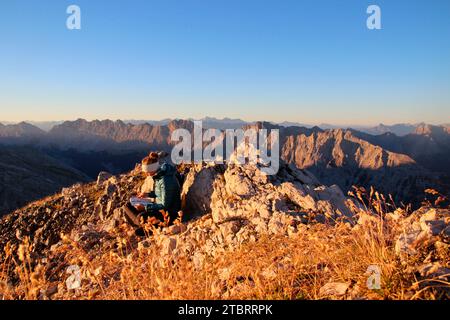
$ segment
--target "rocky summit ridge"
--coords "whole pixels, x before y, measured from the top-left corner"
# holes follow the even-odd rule
[[[317,239],[312,230],[316,225],[331,226],[342,225],[350,231],[365,227],[376,230],[380,220],[386,219],[386,225],[394,223],[403,231],[396,234],[393,245],[400,262],[437,244],[448,249],[450,210],[424,208],[407,216],[405,211],[398,209],[379,217],[361,201],[345,196],[338,186],[323,186],[310,172],[282,163],[277,175],[271,176],[264,175],[256,165],[206,164],[182,165],[177,169],[185,176],[182,190],[183,216],[173,226],[152,230],[152,234],[143,238],[134,235],[133,231],[125,226],[123,207],[144,181],[138,164],[130,173],[114,176],[102,171],[96,182],[64,188],[61,193],[33,203],[3,218],[0,223],[0,249],[10,253],[2,256],[0,263],[17,255],[16,260],[22,261],[24,242],[29,252],[30,265],[40,268],[45,282],[32,297],[42,299],[52,298],[83,297],[100,286],[102,291],[116,281],[124,281],[124,271],[119,267],[108,273],[100,268],[93,273],[102,280],[95,283],[84,282],[75,292],[67,287],[67,269],[73,262],[85,269],[98,257],[127,247],[125,258],[133,260],[133,253],[144,248],[158,248],[158,258],[173,261],[188,259],[195,270],[201,270],[210,259],[217,259],[250,243],[256,246],[260,239],[275,237],[283,239],[293,239],[307,235]],[[449,271],[448,260],[428,257],[419,261],[413,272],[420,272],[427,276],[440,277]],[[240,290],[232,286],[228,288],[216,284],[209,289],[207,298],[232,298]],[[351,284],[330,283],[320,290],[324,295],[341,296],[349,292]],[[26,293],[14,289],[22,280],[16,269],[11,269],[4,280],[10,291],[23,298]],[[231,274],[226,269],[216,270],[220,282]],[[278,270],[264,270],[268,278]],[[81,250],[84,258],[74,254]],[[280,269],[286,268],[286,262],[282,262]],[[127,236],[128,242],[120,242]]]
[[[357,202],[345,196],[337,186],[325,187],[308,171],[297,169],[291,165],[282,164],[277,176],[264,175],[255,165],[215,164],[183,165],[179,170],[184,170],[184,181],[182,191],[182,200],[184,204],[184,219],[190,223],[199,217],[209,216],[212,223],[220,225],[235,224],[245,221],[247,226],[240,233],[258,228],[266,232],[273,232],[289,225],[294,221],[302,222],[312,219],[324,222],[328,219],[351,218],[358,207]],[[38,250],[43,252],[56,242],[61,233],[67,233],[85,224],[97,224],[106,231],[110,231],[122,222],[122,208],[131,196],[137,192],[143,181],[139,165],[132,172],[116,176],[101,172],[96,182],[85,184],[77,184],[71,187],[62,189],[61,193],[30,204],[1,219],[0,238],[0,245],[4,246],[9,240],[17,244],[25,237],[30,237]]]

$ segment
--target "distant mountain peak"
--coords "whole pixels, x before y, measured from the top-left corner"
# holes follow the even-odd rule
[[[422,125],[417,126],[414,132],[414,134],[418,135],[433,136],[443,136],[448,135],[448,131],[446,127],[427,124],[420,124]]]
[[[45,132],[37,127],[33,125],[26,122],[21,122],[17,124],[0,125],[0,137],[4,137],[5,138],[9,137],[13,138],[28,137],[39,137],[45,134]]]

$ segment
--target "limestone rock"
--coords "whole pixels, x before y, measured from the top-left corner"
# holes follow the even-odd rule
[[[407,254],[411,255],[416,253],[416,247],[420,242],[426,238],[426,237],[427,236],[420,231],[416,230],[400,235],[395,244],[395,250],[397,255],[400,255]]]
[[[97,186],[100,186],[106,181],[113,176],[110,173],[103,171],[98,174],[97,180],[96,182]]]
[[[209,213],[211,209],[212,194],[214,190],[214,182],[218,173],[218,168],[210,167],[194,166],[189,172],[186,177],[183,186],[181,196],[182,197],[183,211],[189,215],[199,215]]]
[[[105,183],[104,195],[106,195],[108,197],[112,197],[112,196],[118,189],[117,184],[109,180],[108,179],[106,185]]]
[[[316,202],[313,197],[310,196],[299,183],[293,184],[295,183],[287,182],[286,183],[282,183],[281,188],[281,192],[292,201],[303,209],[308,209],[313,210],[317,209]]]
[[[164,238],[162,242],[162,253],[166,255],[170,255],[177,247],[177,239],[173,237],[167,237],[169,238]]]
[[[227,242],[231,242],[230,240],[235,237],[236,233],[239,231],[241,226],[239,222],[237,221],[228,221],[230,222],[226,222],[219,225],[219,228],[222,234],[223,238],[224,239],[229,241]]]
[[[329,283],[328,283],[319,289],[319,294],[324,297],[335,296],[342,296],[346,294],[350,286],[350,283],[333,282]]]
[[[236,195],[240,197],[247,197],[255,193],[255,191],[249,178],[242,174],[239,174],[238,170],[227,170],[224,175],[226,186],[227,192],[231,195]]]
[[[413,255],[417,253],[419,249],[434,243],[439,240],[438,236],[446,234],[444,233],[449,224],[450,210],[442,209],[437,210],[435,209],[426,210],[426,208],[421,208],[413,213],[401,223],[402,233],[397,240],[395,246],[396,253],[402,257],[406,255]]]
[[[443,266],[438,262],[433,262],[435,263],[430,263],[424,264],[418,267],[417,270],[422,278],[429,279],[440,279],[446,281],[450,278],[450,269]]]

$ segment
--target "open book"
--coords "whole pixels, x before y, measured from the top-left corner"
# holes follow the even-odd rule
[[[135,207],[138,205],[142,205],[145,206],[151,203],[153,203],[153,199],[149,198],[143,198],[135,197],[131,197],[130,200],[130,204]]]

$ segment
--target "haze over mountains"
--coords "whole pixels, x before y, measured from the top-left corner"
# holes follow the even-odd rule
[[[196,120],[200,120],[203,122],[203,126],[206,128],[229,129],[238,128],[251,123],[240,119],[235,119],[227,118],[219,119],[212,117],[205,117],[201,119],[194,119],[190,118],[185,120],[193,121]],[[124,123],[129,124],[137,125],[148,124],[154,126],[163,126],[168,125],[171,121],[182,120],[180,119],[168,119],[156,120],[135,120],[131,119],[123,120]],[[60,125],[66,121],[25,121],[20,123],[25,123],[30,124],[44,131],[50,131],[54,127]],[[12,122],[4,122],[3,125],[13,126],[17,124]],[[2,124],[0,121],[0,127]]]
[[[32,138],[39,137],[45,134],[43,130],[33,125],[26,122],[21,122],[17,124],[9,124],[5,125],[0,122],[0,138],[10,138],[8,139],[17,138]]]
[[[271,123],[284,127],[289,127],[293,126],[311,128],[316,126],[322,129],[346,129],[351,128],[356,130],[374,135],[377,135],[387,133],[393,133],[398,136],[403,136],[415,132],[416,128],[426,125],[425,123],[415,123],[417,124],[402,123],[390,125],[380,124],[376,126],[346,125],[337,125],[322,123],[317,125],[311,124],[288,121],[285,121],[280,123]],[[225,118],[221,119],[210,117],[205,117],[201,119],[196,119],[190,118],[185,120],[193,121],[196,120],[202,120],[204,128],[230,129],[237,128],[254,123],[258,121],[251,122],[238,119]],[[134,125],[149,124],[153,126],[163,126],[168,124],[172,121],[181,119],[173,119],[168,118],[160,120],[135,120],[131,119],[123,120],[124,123],[129,123]],[[52,128],[65,122],[66,121],[24,121],[23,123],[31,124],[44,131],[50,131]],[[11,122],[3,122],[4,125],[13,125],[18,124]],[[443,124],[440,126],[450,126],[450,124]],[[0,127],[2,124],[0,121]]]
[[[424,198],[423,192],[424,188],[435,188],[443,192],[448,193],[450,170],[450,130],[448,125],[436,126],[423,124],[415,125],[380,126],[377,130],[385,131],[391,128],[403,134],[388,132],[376,135],[354,129],[327,129],[316,127],[289,126],[290,122],[277,125],[266,122],[249,123],[236,119],[218,120],[214,118],[206,118],[203,123],[205,129],[212,127],[220,129],[254,126],[280,130],[280,154],[283,160],[300,168],[310,170],[323,183],[328,185],[337,184],[346,192],[354,185],[368,187],[373,186],[379,191],[392,194],[397,201],[414,202]],[[0,177],[1,191],[9,201],[3,200],[0,213],[6,213],[34,199],[56,191],[63,186],[88,179],[95,179],[99,171],[108,171],[114,174],[130,171],[149,150],[159,150],[170,151],[174,143],[170,139],[172,132],[179,128],[193,131],[193,122],[189,120],[167,120],[151,123],[147,121],[88,121],[80,119],[56,124],[47,132],[32,125],[24,122],[14,125],[0,125],[0,155],[8,155],[8,159],[2,159]],[[11,183],[19,173],[10,169],[11,158],[17,159],[15,171],[27,166],[28,174],[37,178],[28,183],[21,183],[15,186]],[[54,188],[39,188],[39,179],[55,180]],[[56,170],[46,172],[41,166],[43,162],[51,163]],[[35,159],[31,156],[34,152],[38,155]],[[18,148],[12,155],[12,148]],[[19,185],[23,192],[17,189]]]

